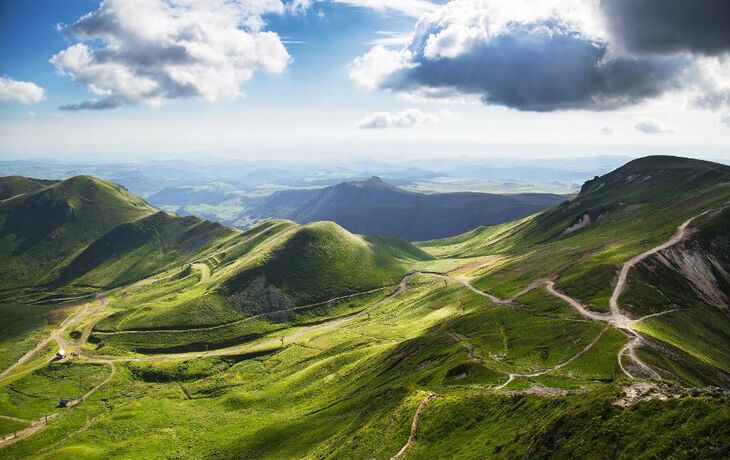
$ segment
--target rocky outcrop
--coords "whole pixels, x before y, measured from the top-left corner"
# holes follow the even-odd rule
[[[698,241],[692,239],[683,243],[664,250],[655,256],[656,261],[673,270],[677,271],[689,282],[696,295],[708,304],[721,309],[730,316],[730,294],[725,287],[730,286],[730,265],[727,259],[723,260],[721,256],[702,247]]]
[[[280,290],[276,286],[267,284],[265,276],[260,276],[248,285],[243,291],[235,293],[227,298],[228,302],[235,308],[245,314],[250,315],[258,315],[265,314],[268,319],[273,322],[280,323],[289,321],[293,318],[292,307],[292,301]]]

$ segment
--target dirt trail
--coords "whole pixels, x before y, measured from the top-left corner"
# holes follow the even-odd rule
[[[183,333],[192,332],[202,332],[216,330],[225,328],[257,319],[264,318],[273,314],[289,312],[312,308],[334,302],[365,295],[388,289],[388,287],[381,287],[366,291],[330,299],[320,302],[284,310],[271,311],[251,316],[234,321],[217,325],[193,328],[181,329],[158,329],[136,330],[127,330],[106,332],[100,331],[93,331],[93,335],[106,336],[133,334]],[[82,344],[88,340],[88,335],[86,335],[86,340],[81,341]],[[93,325],[89,332],[91,333],[93,329]]]
[[[542,283],[546,286],[547,292],[569,304],[573,309],[586,318],[596,321],[605,321],[610,322],[611,319],[609,314],[596,312],[592,311],[575,299],[557,290],[555,281],[551,280],[547,280]]]
[[[98,298],[100,305],[95,308],[90,309],[88,302],[79,307],[61,323],[59,327],[50,334],[47,338],[42,341],[35,347],[24,355],[17,361],[0,373],[0,379],[5,377],[18,367],[28,362],[46,347],[55,341],[61,349],[68,349],[67,345],[62,336],[67,329],[77,324],[88,315],[93,313],[106,306],[106,300],[101,294]]]
[[[634,257],[625,263],[620,271],[617,283],[613,291],[609,302],[612,314],[616,318],[627,318],[622,312],[619,303],[620,296],[624,292],[629,271],[637,264],[647,258],[684,240],[689,235],[688,227],[694,220],[710,212],[712,210],[707,210],[687,220],[678,227],[674,235],[667,241]]]
[[[420,421],[421,414],[429,403],[436,397],[436,393],[430,392],[420,403],[415,413],[412,421],[410,434],[406,443],[395,456],[392,457],[391,460],[398,460],[402,459],[415,442],[417,437],[417,432]]]
[[[203,283],[207,281],[210,277],[210,268],[207,264],[203,263],[193,263],[190,267],[195,270],[198,270],[200,273],[200,278],[199,283]]]
[[[15,419],[32,425],[18,432],[14,435],[9,435],[0,439],[0,448],[7,446],[32,435],[45,427],[47,423],[65,414],[66,412],[61,412],[53,413],[42,419],[37,421],[33,421],[20,419]],[[116,373],[116,369],[113,363],[104,362],[110,366],[111,370],[110,374],[101,382],[91,389],[80,398],[72,401],[66,409],[68,410],[80,404],[112,379]],[[0,418],[13,418],[4,416],[0,416]],[[91,362],[100,362],[98,361],[88,361]]]
[[[692,221],[711,211],[707,210],[687,220],[679,226],[676,232],[669,240],[632,258],[623,265],[616,285],[610,299],[610,313],[600,313],[591,310],[577,300],[557,290],[555,281],[550,279],[541,279],[533,281],[524,289],[508,299],[501,299],[495,296],[484,292],[474,287],[466,279],[453,277],[443,274],[433,274],[443,278],[455,280],[473,292],[497,304],[509,304],[519,297],[544,284],[548,293],[566,302],[581,315],[591,320],[606,322],[625,332],[631,338],[619,352],[617,358],[622,371],[628,378],[637,378],[622,364],[622,358],[627,355],[645,373],[651,378],[660,379],[659,374],[637,356],[636,349],[645,343],[641,336],[632,326],[640,321],[673,312],[674,310],[647,315],[637,320],[633,320],[624,314],[620,307],[618,300],[625,289],[629,271],[638,263],[651,256],[680,242],[688,236],[689,232],[688,228]],[[533,374],[510,374],[507,382],[495,388],[500,389],[505,387],[517,377],[535,377],[560,368],[568,364],[590,349],[608,329],[604,329],[590,344],[570,359],[562,364],[548,370]]]
[[[119,358],[88,355],[81,355],[96,362],[110,363],[119,362],[150,362],[177,359],[198,358],[206,356],[227,356],[239,354],[242,352],[251,351],[276,345],[282,345],[287,342],[291,342],[304,335],[319,330],[330,328],[335,328],[368,314],[372,311],[400,294],[406,289],[408,280],[413,274],[407,274],[399,283],[394,292],[367,308],[351,315],[333,320],[320,324],[301,328],[289,334],[260,342],[204,352],[194,352],[152,355],[140,357],[123,357]]]
[[[15,417],[12,416],[0,415],[0,419],[1,419],[23,423],[30,424],[34,423],[34,421],[32,420]]]
[[[532,378],[544,375],[567,366],[579,358],[593,347],[610,328],[606,327],[590,342],[570,358],[548,369],[541,371],[529,374],[510,373],[507,381],[499,386],[495,387],[497,389],[503,389],[516,378]]]

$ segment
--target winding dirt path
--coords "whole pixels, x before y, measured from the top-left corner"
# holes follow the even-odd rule
[[[19,422],[20,423],[31,424],[35,422],[32,420],[15,417],[12,416],[0,415],[0,419]]]
[[[417,408],[412,421],[410,433],[406,443],[397,454],[390,458],[393,460],[398,460],[402,459],[415,442],[417,437],[417,432],[420,421],[421,414],[429,403],[436,397],[436,393],[430,392],[420,403]]]
[[[5,447],[18,441],[26,438],[41,430],[51,421],[62,416],[68,412],[64,411],[50,414],[45,418],[35,421],[20,419],[16,420],[32,424],[29,427],[17,432],[13,435],[9,435],[0,439],[0,448]],[[109,375],[101,382],[92,388],[80,398],[72,401],[67,407],[67,411],[80,404],[112,379],[116,373],[116,368],[113,363],[103,362],[110,366],[111,370]],[[6,418],[15,419],[6,416],[0,416],[2,418]],[[99,362],[97,361],[88,361],[91,362]]]
[[[548,369],[541,371],[529,374],[512,373],[508,374],[508,380],[504,383],[494,388],[496,389],[503,389],[510,383],[517,378],[532,378],[544,375],[567,366],[579,358],[593,347],[610,328],[606,327],[590,342],[570,358]]]
[[[625,288],[629,271],[637,264],[647,258],[684,240],[689,235],[688,226],[695,220],[713,210],[707,210],[687,220],[678,227],[676,232],[669,240],[632,258],[623,265],[619,275],[618,280],[609,302],[611,310],[613,316],[626,318],[622,311],[619,303],[619,299]]]
[[[444,274],[433,274],[440,277],[455,280],[471,291],[497,304],[509,304],[521,296],[540,286],[545,285],[547,292],[569,304],[574,310],[589,320],[606,322],[625,332],[631,338],[617,354],[617,359],[622,372],[629,378],[637,378],[623,365],[622,358],[627,355],[645,374],[654,379],[661,379],[661,376],[638,356],[635,350],[645,343],[643,338],[632,326],[640,321],[670,313],[677,309],[644,316],[636,320],[629,318],[622,310],[619,303],[619,298],[625,289],[629,272],[634,266],[647,258],[684,240],[690,233],[688,229],[690,224],[696,219],[706,214],[712,210],[707,210],[683,222],[672,237],[667,241],[632,258],[623,265],[609,302],[610,309],[609,313],[603,313],[592,311],[580,302],[557,289],[555,281],[551,279],[539,279],[532,282],[524,289],[508,299],[502,299],[478,289],[462,278],[451,277]],[[533,374],[524,374],[510,373],[506,382],[495,388],[500,389],[505,387],[515,379],[521,377],[536,377],[566,366],[586,352],[594,345],[607,330],[607,327],[590,343],[582,350],[567,361],[553,368]]]
[[[219,349],[203,352],[194,352],[151,355],[139,357],[109,357],[81,354],[85,357],[96,362],[110,363],[119,362],[146,362],[163,361],[177,359],[198,358],[206,356],[227,356],[239,354],[242,352],[251,351],[276,345],[282,345],[287,342],[291,342],[304,335],[316,331],[329,328],[337,328],[369,313],[400,294],[406,289],[408,280],[413,275],[410,273],[402,278],[393,293],[373,304],[369,307],[351,315],[336,319],[323,323],[298,329],[286,335],[266,340],[261,342],[251,343],[233,347]]]
[[[88,302],[80,306],[60,324],[58,328],[51,333],[47,338],[43,340],[35,347],[24,355],[17,361],[0,373],[0,380],[7,376],[16,368],[28,362],[46,347],[55,341],[61,349],[67,349],[67,345],[62,336],[67,329],[77,324],[88,315],[94,313],[106,305],[106,299],[100,294],[98,298],[100,305],[94,308],[89,308],[90,304]]]
[[[210,326],[182,329],[153,329],[133,330],[111,331],[107,332],[101,331],[93,331],[93,324],[91,332],[95,335],[104,336],[109,336],[131,334],[185,333],[188,332],[202,332],[222,329],[250,321],[266,317],[274,314],[313,308],[333,302],[361,296],[384,290],[390,288],[386,286],[344,296],[341,296],[323,301],[285,310],[270,311],[268,312],[246,317],[236,321]],[[86,343],[85,339],[82,343]],[[88,341],[88,334],[86,337]]]

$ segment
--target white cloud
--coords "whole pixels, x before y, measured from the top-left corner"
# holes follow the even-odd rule
[[[402,111],[394,113],[386,112],[377,112],[365,118],[358,123],[358,128],[363,129],[409,128],[437,122],[439,121],[439,117],[431,113],[422,111],[418,109],[407,109]],[[446,111],[443,116],[451,116],[451,112]]]
[[[331,3],[347,5],[354,7],[371,9],[382,12],[388,12],[392,11],[410,17],[417,18],[426,13],[431,12],[438,8],[438,5],[426,0],[291,0],[286,7],[288,11],[298,14],[303,13],[309,9],[316,3]],[[323,12],[319,10],[316,15],[323,16]]]
[[[640,120],[634,125],[634,129],[643,133],[651,135],[658,134],[665,134],[672,133],[676,130],[671,126],[667,125],[652,118],[645,118]]]
[[[721,119],[721,123],[730,128],[730,114],[725,114]]]
[[[412,93],[437,97],[463,95],[480,98],[483,103],[530,111],[548,111],[572,109],[608,110],[654,100],[666,94],[679,93],[703,108],[717,111],[730,106],[730,32],[712,11],[724,11],[728,8],[726,0],[703,0],[689,3],[672,1],[667,15],[646,14],[627,19],[625,13],[635,7],[650,12],[664,7],[661,0],[497,0],[451,0],[423,14],[403,46],[401,36],[397,41],[375,40],[370,51],[356,58],[350,66],[350,75],[357,86],[367,89],[385,89],[399,94]],[[703,49],[702,24],[712,25],[711,49]],[[651,35],[656,32],[668,43],[653,43]],[[626,29],[641,28],[645,22],[650,31]],[[627,43],[625,34],[631,34],[632,43]],[[622,18],[626,19],[626,27],[621,25]],[[670,33],[676,25],[677,34]]]
[[[453,0],[420,18],[406,46],[398,48],[378,45],[353,61],[350,67],[350,76],[358,86],[367,89],[387,89],[398,93],[411,92],[442,95],[464,94],[478,96],[484,103],[531,111],[547,111],[571,109],[605,110],[634,104],[660,95],[675,88],[687,62],[683,56],[662,56],[632,57],[616,55],[610,44],[610,38],[602,27],[595,2],[580,0]]]
[[[198,97],[210,102],[239,97],[241,84],[251,79],[257,70],[275,74],[285,70],[291,59],[278,34],[264,30],[263,14],[286,12],[281,0],[179,0],[164,2],[148,0],[104,0],[97,10],[84,16],[67,29],[68,35],[80,41],[53,56],[50,61],[59,72],[84,85],[97,99],[61,107],[70,110],[111,108],[126,104],[143,104],[157,106],[170,99]]]
[[[43,88],[31,82],[19,81],[4,76],[0,76],[0,103],[10,103],[31,104],[39,102],[44,99],[45,92]]]
[[[328,0],[334,3],[344,4],[357,7],[373,9],[380,11],[386,11],[391,10],[407,16],[417,18],[424,14],[435,10],[439,6],[426,0]]]
[[[613,135],[614,131],[614,129],[613,128],[608,126],[604,126],[599,132],[600,135],[604,135],[606,136]]]
[[[398,71],[412,67],[411,59],[412,57],[410,51],[406,49],[400,50],[393,50],[383,46],[375,46],[365,55],[356,57],[349,67],[349,76],[358,86],[364,89],[371,90],[377,89],[384,84],[389,76]]]

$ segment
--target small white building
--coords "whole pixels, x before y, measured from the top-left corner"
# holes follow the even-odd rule
[[[56,360],[60,360],[65,358],[66,356],[66,351],[63,349],[61,349],[56,353],[55,358]]]

